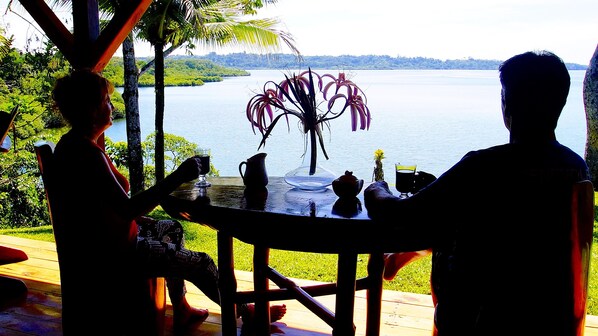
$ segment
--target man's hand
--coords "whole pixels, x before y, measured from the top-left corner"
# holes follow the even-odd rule
[[[365,206],[368,211],[368,216],[371,218],[379,217],[384,207],[384,200],[392,198],[397,198],[392,193],[389,188],[388,184],[384,180],[374,182],[367,187],[364,192],[364,196]]]
[[[427,173],[423,171],[418,171],[415,177],[415,181],[413,194],[418,192],[425,187],[436,180],[436,178],[433,174]]]
[[[372,183],[365,189],[364,194],[365,197],[371,196],[376,195],[380,193],[385,193],[392,194],[386,181],[382,180],[381,181],[377,181]]]

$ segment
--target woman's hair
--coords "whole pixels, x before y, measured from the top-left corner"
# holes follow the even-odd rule
[[[79,70],[75,70],[69,74],[58,79],[55,84],[52,92],[52,96],[55,105],[59,110],[63,117],[69,124],[74,125],[81,124],[91,120],[93,116],[93,112],[97,110],[105,99],[106,94],[112,94],[114,87],[112,83],[98,73],[84,69]]]

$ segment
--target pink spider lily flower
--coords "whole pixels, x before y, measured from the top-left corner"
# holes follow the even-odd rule
[[[352,131],[369,129],[371,119],[371,115],[364,92],[341,71],[337,78],[331,74],[320,75],[310,69],[297,75],[287,76],[279,84],[269,80],[264,86],[263,91],[251,98],[246,107],[246,115],[252,126],[253,132],[257,128],[263,137],[258,148],[265,146],[266,140],[274,127],[283,116],[286,120],[289,129],[289,116],[294,116],[298,118],[301,124],[303,133],[309,136],[312,155],[310,169],[310,174],[315,173],[316,158],[317,152],[315,144],[319,144],[324,156],[329,159],[325,149],[322,130],[325,125],[330,130],[330,121],[343,115],[346,110],[350,110]]]

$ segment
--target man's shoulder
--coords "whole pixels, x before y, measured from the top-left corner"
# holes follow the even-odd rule
[[[503,156],[517,158],[533,158],[539,155],[552,157],[553,156],[563,159],[571,160],[573,162],[585,162],[581,156],[567,146],[563,145],[556,141],[538,144],[515,144],[509,143],[497,145],[482,149],[474,150],[467,153],[463,158],[478,157],[501,157]]]
[[[508,156],[512,155],[512,146],[509,144],[503,144],[499,145],[493,146],[487,148],[479,149],[470,151],[463,156],[462,160],[468,161],[477,160],[493,159],[497,159],[504,156]]]

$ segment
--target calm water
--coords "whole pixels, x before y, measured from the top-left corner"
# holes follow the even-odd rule
[[[386,180],[394,182],[393,163],[402,160],[417,163],[418,169],[439,175],[461,158],[467,151],[508,142],[508,133],[503,124],[500,109],[500,87],[497,71],[477,70],[356,70],[347,73],[366,93],[372,116],[371,128],[367,131],[351,131],[349,113],[331,122],[331,131],[326,134],[326,146],[330,159],[326,160],[321,156],[321,164],[340,175],[347,169],[368,182],[371,178],[374,165],[373,156],[375,149],[382,149],[387,157],[383,162]],[[279,123],[263,149],[257,150],[262,136],[254,133],[244,113],[248,101],[266,80],[284,80],[283,72],[278,70],[254,70],[249,77],[230,78],[218,83],[209,83],[200,87],[169,87],[165,89],[165,132],[182,136],[198,145],[211,148],[213,163],[223,176],[238,176],[238,163],[258,152],[267,152],[266,163],[268,175],[281,176],[300,165],[303,148],[303,139],[297,128],[296,119],[290,119],[290,133],[284,122]],[[557,129],[557,139],[583,156],[586,138],[586,126],[582,95],[583,71],[571,71],[572,85],[568,100]],[[143,139],[154,130],[154,88],[139,88],[142,135]],[[115,141],[126,141],[125,121],[117,121],[105,134]]]

